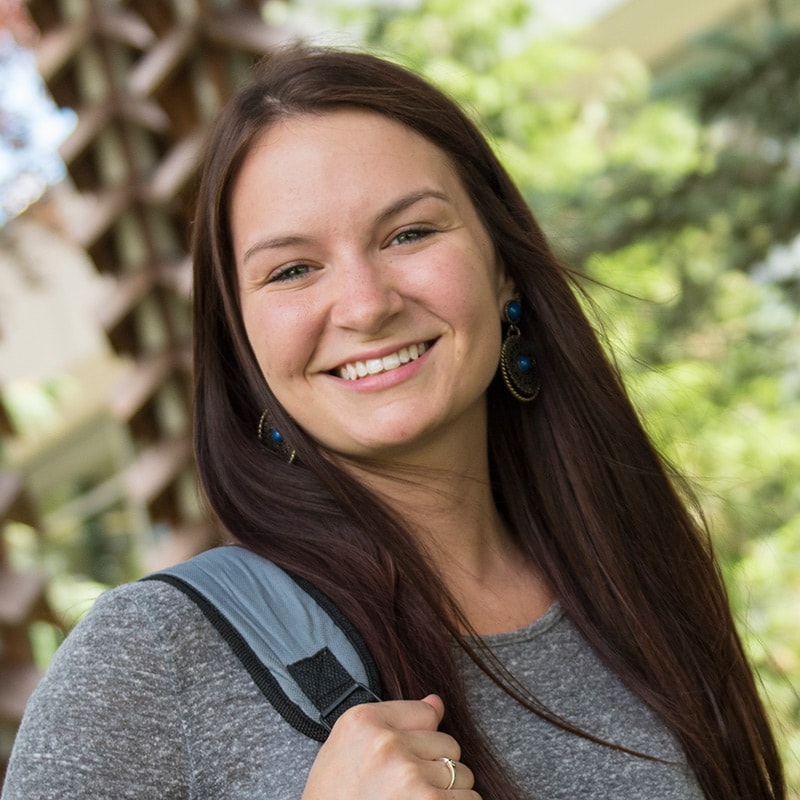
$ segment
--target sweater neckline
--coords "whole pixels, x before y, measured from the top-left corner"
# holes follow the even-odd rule
[[[494,649],[519,643],[529,641],[543,635],[553,628],[565,615],[558,601],[555,601],[544,614],[524,627],[510,631],[487,635],[480,637],[482,642]]]

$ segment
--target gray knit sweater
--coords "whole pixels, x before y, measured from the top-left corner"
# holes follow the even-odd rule
[[[319,745],[295,731],[272,709],[228,647],[191,601],[173,587],[151,581],[122,586],[103,595],[63,645],[29,704],[15,746],[1,800],[66,800],[110,798],[197,800],[298,800]],[[561,731],[518,706],[470,664],[463,664],[471,703],[479,723],[522,787],[535,800],[701,800],[702,794],[669,734],[596,658],[557,606],[526,629],[486,638],[499,657],[552,710],[598,736],[671,762],[661,763],[633,757]]]

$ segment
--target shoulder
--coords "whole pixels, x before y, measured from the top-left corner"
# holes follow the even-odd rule
[[[140,622],[147,619],[156,622],[172,613],[190,605],[179,591],[163,582],[146,580],[142,580],[124,584],[101,593],[90,609],[79,622],[76,631],[96,627],[111,618],[124,622],[135,619]]]
[[[76,717],[99,712],[106,713],[106,705],[121,715],[120,724],[136,716],[135,709],[154,704],[163,709],[168,705],[174,707],[184,682],[181,677],[193,666],[206,665],[206,671],[211,671],[230,655],[198,608],[178,590],[166,584],[152,581],[142,581],[123,585],[102,594],[60,646],[26,709],[26,718],[62,714],[78,725],[84,722]]]
[[[153,581],[141,581],[120,586],[103,593],[67,637],[58,650],[48,671],[45,681],[66,672],[70,673],[75,669],[90,669],[97,679],[100,673],[109,673],[119,680],[121,670],[133,668],[138,664],[146,665],[150,672],[160,669],[168,650],[172,657],[199,644],[198,639],[211,638],[211,632],[198,608],[179,591],[166,584]]]
[[[90,610],[81,620],[76,630],[100,625],[110,618],[124,622],[129,620],[148,621],[150,625],[159,628],[176,614],[182,617],[187,614],[192,615],[195,606],[185,595],[174,587],[162,581],[140,580],[125,584],[109,590],[100,595]]]
[[[42,800],[57,796],[66,800],[89,797],[149,798],[154,797],[212,797],[299,796],[302,785],[300,769],[308,769],[317,745],[288,727],[269,705],[232,650],[189,598],[176,588],[158,581],[143,581],[118,587],[102,595],[64,642],[29,703],[12,754],[2,800]],[[298,761],[288,769],[286,759]]]
[[[196,627],[186,628],[183,624],[188,621],[194,623],[203,617],[196,605],[180,591],[168,584],[160,581],[143,580],[122,585],[101,594],[67,639],[92,640],[99,636],[106,642],[109,636],[120,637],[129,636],[137,640],[162,638],[178,631],[190,636]]]
[[[71,697],[88,706],[102,704],[106,698],[119,698],[122,694],[141,703],[176,695],[176,678],[198,653],[225,655],[225,649],[216,646],[214,633],[197,607],[179,591],[169,585],[152,581],[142,581],[123,585],[102,594],[58,649],[31,703],[33,710],[37,709],[37,695],[43,695],[51,703],[54,697]]]
[[[127,796],[128,787],[143,781],[142,793],[169,786],[171,791],[181,784],[189,769],[175,658],[176,625],[191,612],[181,594],[170,587],[135,583],[104,593],[61,645],[45,675],[30,700],[14,746],[4,797],[41,798],[58,786],[58,797],[103,796]],[[144,762],[150,765],[147,778],[138,774]]]

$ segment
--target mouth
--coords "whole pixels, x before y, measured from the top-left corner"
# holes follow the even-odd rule
[[[358,380],[365,377],[391,371],[418,359],[432,346],[434,342],[421,342],[404,347],[381,358],[368,359],[361,361],[348,362],[336,368],[331,373],[344,380]]]

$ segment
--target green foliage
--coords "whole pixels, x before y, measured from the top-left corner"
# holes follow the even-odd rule
[[[652,79],[646,67],[628,54],[601,55],[568,40],[537,37],[535,15],[523,0],[423,0],[413,6],[361,8],[348,14],[362,29],[367,44],[424,73],[476,114],[562,256],[601,284],[591,289],[608,322],[609,336],[632,394],[662,451],[695,481],[711,524],[736,613],[787,744],[787,767],[793,783],[800,784],[800,738],[800,653],[797,619],[800,608],[800,358],[800,237],[800,183],[800,30],[768,20],[711,32],[690,43],[672,70]]]
[[[732,582],[735,599],[739,607],[747,609],[748,626],[746,640],[751,657],[759,669],[770,708],[785,742],[785,765],[790,785],[800,792],[800,706],[796,679],[800,672],[800,627],[797,623],[800,604],[800,513],[796,515],[768,536],[750,542],[746,557],[736,564]]]

